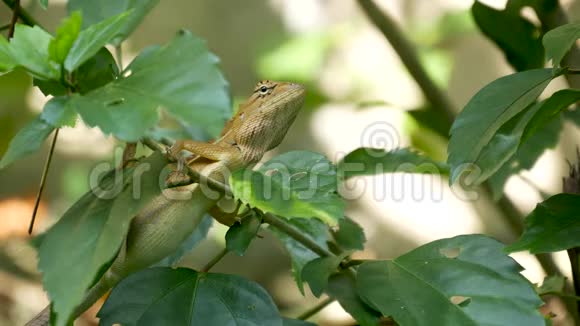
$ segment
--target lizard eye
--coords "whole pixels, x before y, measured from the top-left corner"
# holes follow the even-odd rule
[[[264,85],[265,86],[261,86],[259,89],[260,94],[264,95],[268,93],[269,89],[268,87]]]

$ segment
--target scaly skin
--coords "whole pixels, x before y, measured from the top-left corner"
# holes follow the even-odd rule
[[[293,122],[304,101],[305,89],[301,85],[283,82],[263,81],[258,83],[252,94],[245,103],[241,105],[236,115],[226,123],[219,139],[212,143],[184,140],[177,141],[169,150],[169,154],[175,158],[183,149],[195,155],[187,164],[195,171],[223,183],[227,182],[229,172],[245,167],[250,167],[259,161],[265,153],[279,145]],[[210,210],[214,212],[219,196],[208,197],[199,183],[177,189],[181,193],[187,195],[191,194],[191,200],[172,201],[162,195],[151,202],[132,220],[125,243],[110,268],[93,288],[89,290],[83,301],[74,312],[74,319],[87,309],[97,300],[122,279],[132,273],[152,265],[174,252],[195,229],[205,214]],[[31,326],[48,326],[50,310],[48,306],[26,325]],[[223,224],[231,224],[231,221],[220,220]]]

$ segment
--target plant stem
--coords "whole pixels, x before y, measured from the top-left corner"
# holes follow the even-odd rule
[[[303,233],[298,229],[292,225],[288,223],[281,218],[273,214],[269,213],[264,213],[263,218],[264,222],[270,224],[291,237],[315,253],[322,257],[335,256],[334,254],[327,249],[321,246],[308,236]]]
[[[382,33],[397,53],[400,59],[419,86],[427,100],[440,115],[446,118],[446,129],[449,129],[455,118],[455,112],[450,101],[428,75],[420,61],[419,56],[414,45],[408,40],[392,18],[380,10],[372,0],[357,0],[360,6],[371,21]]]
[[[327,297],[316,305],[298,316],[296,319],[301,320],[306,320],[308,319],[319,312],[330,304],[336,300],[330,297]]]
[[[229,251],[225,248],[221,251],[208,262],[200,271],[206,273],[217,264],[220,260],[226,256]]]
[[[48,173],[52,159],[54,151],[58,136],[59,130],[60,129],[56,128],[54,134],[51,145],[49,153],[45,162],[37,195],[33,211],[28,230],[28,234],[32,233],[40,201],[45,185]]]
[[[38,25],[36,26],[41,26],[28,12],[19,6],[18,15],[18,16],[26,25],[33,26]],[[10,8],[12,11],[16,7],[19,2],[19,0],[2,0],[6,6]]]
[[[11,8],[13,12],[12,15],[10,23],[9,32],[8,30],[7,38],[10,39],[14,36],[15,26],[17,22],[19,17],[20,5],[20,0],[15,0],[14,3],[13,7]]]

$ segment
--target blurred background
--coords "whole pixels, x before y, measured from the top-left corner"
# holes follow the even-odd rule
[[[308,150],[321,152],[334,161],[360,146],[393,148],[412,146],[439,160],[446,160],[446,139],[433,128],[426,128],[414,113],[425,107],[425,98],[387,41],[352,0],[252,0],[238,1],[218,0],[161,1],[123,45],[123,61],[126,66],[144,47],[168,42],[180,28],[184,28],[206,40],[209,48],[221,58],[221,66],[230,83],[233,98],[238,102],[250,93],[254,84],[261,79],[296,81],[308,86],[307,104],[281,146],[273,154],[293,150]],[[486,233],[508,244],[517,237],[502,218],[491,198],[449,187],[446,179],[430,176],[391,174],[373,177],[362,177],[348,182],[341,193],[348,199],[347,214],[364,227],[367,238],[366,250],[355,254],[357,258],[393,258],[429,241],[461,234]],[[483,85],[513,71],[498,48],[477,30],[469,10],[473,2],[469,0],[375,0],[382,10],[392,16],[415,45],[429,74],[447,94],[458,112]],[[0,172],[0,325],[21,325],[48,304],[36,266],[36,255],[26,232],[48,147],[46,143],[42,151]],[[88,173],[97,163],[118,160],[120,143],[98,131],[78,124],[76,128],[61,129],[35,232],[42,232],[88,189]],[[319,301],[307,290],[305,298],[297,289],[290,272],[290,260],[280,244],[264,229],[243,258],[230,254],[212,271],[240,274],[261,284],[272,294],[283,315],[296,316]],[[525,215],[545,196],[561,192],[561,179],[569,170],[565,159],[575,160],[578,131],[572,124],[566,124],[557,147],[544,153],[533,169],[510,177],[504,192]],[[47,100],[32,84],[31,79],[23,72],[17,71],[0,77],[0,153],[4,153],[13,135],[37,114]],[[183,259],[182,265],[199,268],[223,248],[226,227],[214,224],[207,238]],[[66,13],[66,1],[51,0],[48,10],[42,10],[36,0],[22,1],[22,6],[52,33]],[[336,302],[316,316],[315,321],[322,325],[347,325],[353,323]],[[545,275],[537,261],[525,253],[513,256],[525,267],[524,275],[534,282],[540,282]],[[572,22],[580,16],[580,2],[560,0]],[[559,268],[568,276],[569,266],[566,254],[554,255]],[[0,3],[0,25],[10,21],[11,11]],[[95,307],[82,319],[82,324],[96,325]],[[505,7],[505,0],[481,1],[496,8]],[[552,92],[565,84],[557,79],[546,92]]]

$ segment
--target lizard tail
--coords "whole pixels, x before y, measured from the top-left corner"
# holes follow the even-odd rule
[[[108,290],[112,288],[117,281],[110,280],[116,278],[111,278],[103,277],[99,282],[88,291],[80,305],[76,308],[72,317],[74,321],[77,317],[89,308],[100,298],[108,292]],[[35,316],[35,317],[25,324],[25,326],[48,326],[50,323],[50,316],[51,308],[50,304]]]

